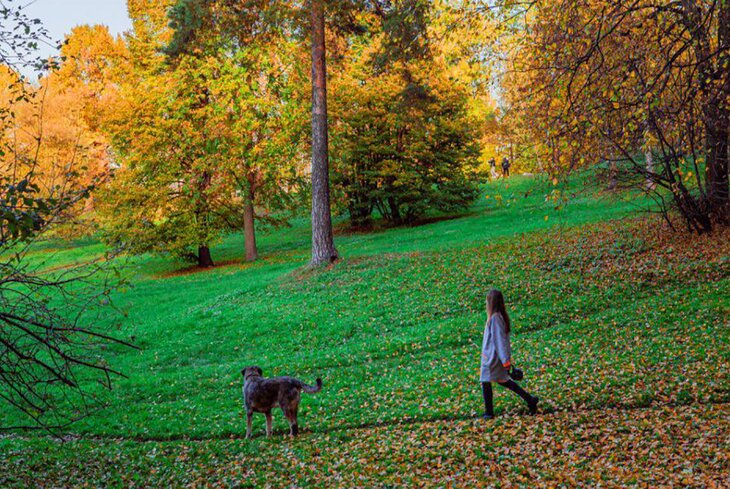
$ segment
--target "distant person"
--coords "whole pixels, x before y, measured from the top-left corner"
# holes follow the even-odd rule
[[[537,413],[538,397],[530,395],[510,377],[518,372],[512,365],[510,339],[510,320],[506,310],[503,295],[499,290],[494,289],[489,292],[486,300],[488,317],[483,338],[480,379],[485,407],[484,419],[490,419],[494,418],[492,382],[496,382],[519,395],[527,404],[531,415]]]
[[[511,165],[509,159],[505,156],[502,161],[502,167],[503,177],[506,177],[505,178],[510,176],[510,174],[509,170]]]
[[[497,177],[496,166],[496,162],[494,158],[489,159],[489,165],[492,179],[496,179]]]

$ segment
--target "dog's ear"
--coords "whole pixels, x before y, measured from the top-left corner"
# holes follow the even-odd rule
[[[263,372],[261,368],[257,366],[255,367],[254,367],[258,373],[258,375],[263,376]]]
[[[242,369],[241,372],[242,376],[244,376],[245,378],[246,372],[246,368]]]

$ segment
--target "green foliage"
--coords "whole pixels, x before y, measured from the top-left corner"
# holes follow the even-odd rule
[[[123,245],[129,252],[140,253],[150,251],[171,253],[182,257],[193,256],[199,247],[207,247],[225,231],[232,228],[237,210],[232,199],[231,181],[221,167],[222,162],[218,151],[223,135],[213,124],[213,111],[210,98],[210,82],[216,61],[187,56],[182,58],[174,70],[144,79],[141,85],[128,88],[128,107],[119,113],[111,129],[122,164],[108,188],[100,197],[100,213],[106,241],[115,246]]]
[[[173,32],[173,36],[169,43],[162,51],[169,56],[174,58],[183,54],[191,54],[194,50],[198,35],[201,29],[205,24],[207,14],[209,14],[206,4],[211,3],[207,0],[179,0],[176,4],[171,7],[168,14],[170,21],[169,27]]]
[[[53,42],[48,32],[43,26],[40,19],[29,17],[27,13],[28,5],[18,0],[7,0],[0,5],[0,64],[19,72],[21,77],[25,80],[25,73],[20,73],[23,68],[32,69],[38,73],[53,67],[55,62],[53,60],[43,59],[38,53],[40,44],[49,44]]]
[[[24,180],[14,183],[3,178],[0,183],[0,253],[8,245],[28,240],[35,235],[44,221],[50,217],[58,207],[54,199],[41,197],[38,185],[28,180]]]
[[[389,222],[395,224],[411,223],[432,211],[451,212],[468,207],[477,196],[477,179],[479,123],[468,111],[469,96],[465,87],[447,76],[447,68],[431,56],[406,62],[393,58],[388,69],[378,66],[377,58],[380,54],[381,40],[377,38],[357,47],[358,60],[347,66],[335,83],[332,134],[333,144],[334,182],[340,192],[353,226],[368,225],[375,209]]]
[[[422,0],[400,0],[402,1],[387,2],[378,10],[381,17],[384,40],[379,53],[375,58],[375,65],[380,68],[385,69],[394,62],[407,63],[414,59],[428,59],[432,53],[429,37],[427,33],[432,20],[430,16],[433,7],[430,2]]]
[[[280,37],[268,44],[254,44],[236,49],[234,53],[218,52],[214,76],[210,83],[212,111],[221,134],[220,144],[216,149],[221,159],[228,163],[223,166],[233,180],[233,186],[243,203],[250,202],[256,207],[256,219],[263,225],[284,225],[289,217],[302,207],[305,187],[301,161],[306,159],[307,146],[305,142],[309,123],[307,106],[308,90],[301,88],[307,84],[308,74],[302,72],[299,62],[302,53],[297,44]]]
[[[245,208],[251,208],[262,224],[284,225],[289,213],[299,206],[301,145],[304,113],[301,109],[302,81],[297,62],[300,54],[295,45],[283,37],[247,44],[228,30],[218,31],[212,23],[211,13],[205,3],[180,1],[171,10],[171,38],[166,51],[169,63],[161,62],[156,71],[139,70],[139,77],[124,87],[124,104],[115,113],[109,127],[122,167],[105,193],[100,195],[102,226],[108,243],[123,245],[131,253],[158,252],[196,259],[197,249],[208,247],[226,232],[244,226]]]

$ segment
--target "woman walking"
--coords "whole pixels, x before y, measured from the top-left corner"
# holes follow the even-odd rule
[[[490,419],[494,418],[492,382],[496,382],[519,395],[527,404],[531,415],[537,412],[538,397],[530,395],[511,378],[509,369],[514,369],[511,359],[510,332],[510,320],[506,310],[503,295],[499,290],[492,289],[487,296],[487,307],[488,317],[483,338],[480,382],[481,380],[485,410],[484,419]]]

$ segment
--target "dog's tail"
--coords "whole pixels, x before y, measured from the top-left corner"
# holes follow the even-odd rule
[[[302,383],[301,382],[301,387],[304,392],[311,394],[320,392],[322,389],[322,379],[317,377],[316,382],[316,386],[312,386]]]

